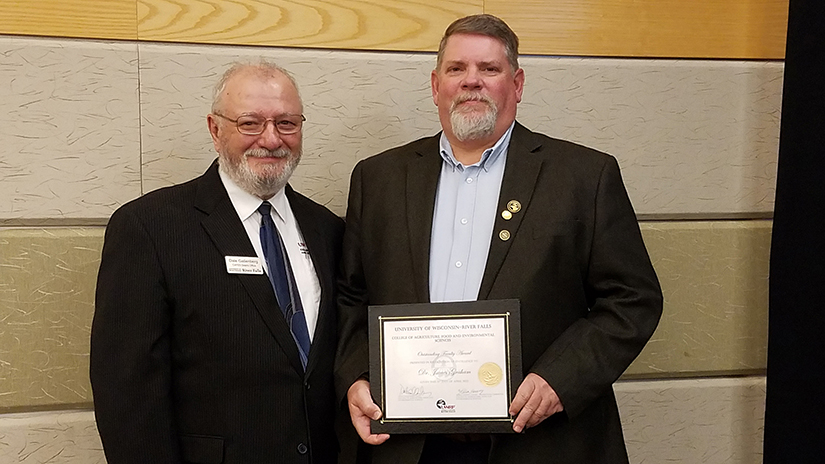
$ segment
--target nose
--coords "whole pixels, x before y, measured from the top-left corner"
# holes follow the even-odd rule
[[[477,90],[481,88],[482,82],[479,70],[471,66],[466,72],[462,80],[461,84],[463,90]]]
[[[263,131],[259,136],[258,143],[261,147],[269,150],[273,150],[279,148],[284,144],[280,134],[275,126],[275,122],[271,120],[266,120]]]

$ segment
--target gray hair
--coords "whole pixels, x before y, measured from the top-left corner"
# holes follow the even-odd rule
[[[442,63],[444,51],[449,37],[456,34],[475,34],[482,35],[493,38],[501,42],[504,46],[507,57],[513,72],[519,69],[518,58],[518,47],[519,41],[517,36],[511,28],[502,20],[495,16],[487,14],[479,14],[464,17],[457,20],[448,26],[440,43],[438,51],[436,69],[440,69]]]
[[[222,94],[225,89],[227,82],[234,76],[243,72],[251,72],[257,76],[266,78],[281,75],[286,76],[298,92],[299,96],[299,102],[301,99],[299,89],[294,77],[285,69],[271,62],[262,59],[254,62],[248,62],[238,61],[233,63],[224,73],[221,78],[214,87],[213,94],[211,112],[219,111],[222,101]]]

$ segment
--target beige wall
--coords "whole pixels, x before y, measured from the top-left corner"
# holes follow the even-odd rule
[[[782,85],[782,58],[787,2],[744,0],[725,3],[701,1],[675,26],[667,11],[680,11],[681,2],[633,2],[617,0],[509,2],[506,10],[497,1],[440,3],[438,9],[408,2],[343,2],[332,12],[311,1],[300,12],[280,1],[255,2],[259,10],[236,10],[229,1],[209,2],[220,7],[205,21],[201,2],[152,0],[107,2],[74,0],[36,9],[17,3],[0,4],[0,35],[0,44],[0,244],[0,443],[23,443],[0,453],[0,461],[38,462],[39,443],[76,443],[58,454],[59,462],[102,462],[90,416],[65,410],[92,408],[88,376],[88,340],[95,280],[105,221],[116,207],[152,189],[186,180],[203,172],[214,157],[205,123],[211,86],[229,61],[264,56],[294,72],[306,103],[305,156],[292,184],[343,215],[350,171],[357,160],[439,129],[427,80],[434,61],[433,50],[445,25],[463,14],[485,11],[502,14],[521,36],[527,82],[518,120],[530,128],[607,151],[617,157],[665,294],[665,314],[654,337],[617,387],[632,462],[664,462],[676,450],[695,452],[687,462],[755,462],[760,449],[767,324],[767,277]],[[286,44],[289,48],[226,44]],[[710,420],[728,431],[705,427]],[[668,432],[682,438],[662,441]],[[712,406],[696,410],[696,401]]]

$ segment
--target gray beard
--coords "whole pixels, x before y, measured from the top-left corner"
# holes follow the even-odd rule
[[[456,138],[462,142],[470,140],[476,140],[488,137],[494,134],[497,117],[497,109],[494,101],[485,96],[476,96],[464,94],[458,96],[451,105],[450,112],[450,120],[453,132]],[[469,100],[477,100],[485,102],[488,106],[488,110],[479,115],[470,113],[464,113],[456,109],[458,105]]]
[[[272,151],[259,148],[247,150],[239,162],[233,162],[221,153],[219,157],[219,163],[229,178],[245,191],[261,199],[273,197],[280,189],[284,188],[299,162],[302,154],[300,151],[294,154],[286,148],[282,148]],[[265,156],[286,158],[287,162],[282,169],[274,166],[266,168],[263,173],[259,175],[252,171],[246,158],[253,157],[263,157]]]

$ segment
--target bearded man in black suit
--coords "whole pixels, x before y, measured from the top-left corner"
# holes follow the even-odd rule
[[[486,14],[459,19],[446,30],[430,80],[443,133],[409,143],[360,162],[352,173],[339,290],[341,336],[336,364],[336,394],[348,404],[353,425],[368,447],[373,463],[411,464],[420,463],[517,463],[614,464],[628,461],[612,384],[630,364],[653,333],[662,311],[662,295],[615,159],[597,151],[535,133],[515,121],[517,105],[521,100],[525,76],[518,64],[518,38],[502,20]],[[510,406],[515,434],[482,435],[389,435],[372,433],[369,422],[382,414],[369,393],[367,305],[438,302],[515,298],[520,300],[523,379]]]
[[[295,82],[283,68],[265,62],[232,66],[218,83],[207,123],[219,159],[201,176],[183,184],[154,191],[117,209],[108,223],[99,274],[91,342],[91,375],[97,423],[108,463],[265,463],[326,464],[336,462],[338,446],[332,426],[335,409],[332,373],[337,334],[334,275],[339,260],[343,221],[325,208],[294,191],[287,183],[301,156],[303,107]]]

